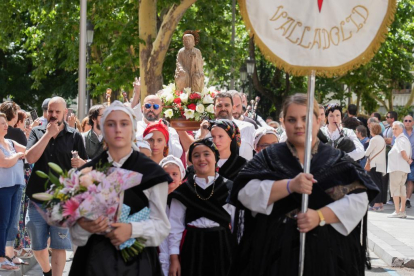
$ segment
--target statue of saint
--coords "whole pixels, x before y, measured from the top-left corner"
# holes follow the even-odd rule
[[[179,50],[177,57],[175,75],[176,90],[181,91],[185,88],[190,87],[192,92],[200,92],[203,90],[204,86],[203,59],[200,50],[194,47],[198,43],[199,39],[198,33],[195,31],[186,31],[183,37],[183,41],[184,47]]]

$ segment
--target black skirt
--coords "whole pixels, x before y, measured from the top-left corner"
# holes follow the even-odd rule
[[[223,227],[203,228],[197,228],[187,227],[180,254],[181,262],[181,275],[184,276],[226,276],[230,267],[232,251],[234,243],[230,230]]]
[[[97,235],[92,235],[85,246],[78,248],[74,257],[69,276],[136,276],[161,276],[163,275],[160,264],[157,251],[155,247],[147,247],[134,259],[126,263],[123,259],[119,251],[111,244],[109,239],[103,236]]]
[[[373,181],[377,186],[379,188],[380,192],[370,203],[372,205],[376,203],[386,203],[387,199],[388,181],[384,181],[382,173],[376,171],[376,167],[373,167],[368,173],[371,177]]]
[[[229,276],[297,276],[299,271],[299,262],[300,234],[297,228],[296,220],[285,218],[278,222],[279,226],[272,230],[276,230],[266,244],[264,248],[261,248],[265,253],[257,255],[250,254],[254,251],[257,244],[255,239],[248,239],[244,236],[233,260]],[[344,236],[336,231],[333,227],[328,225],[321,227],[317,227],[306,234],[304,276],[360,276],[364,275],[364,261],[360,258],[362,249],[360,241],[360,235],[361,227],[358,225],[350,235]]]

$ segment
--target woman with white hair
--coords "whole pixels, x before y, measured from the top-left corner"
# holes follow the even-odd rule
[[[392,126],[393,135],[396,137],[394,145],[388,154],[388,166],[387,171],[390,176],[390,192],[394,202],[395,211],[387,217],[394,218],[406,218],[405,206],[406,202],[406,190],[405,183],[408,175],[411,171],[410,166],[412,162],[412,151],[410,142],[403,132],[404,128],[403,122],[395,121]],[[400,198],[401,200],[401,209],[400,206]]]
[[[69,275],[73,276],[82,275],[162,275],[161,267],[156,249],[167,236],[169,232],[170,226],[165,210],[168,192],[168,183],[172,181],[169,176],[160,166],[138,151],[135,139],[135,135],[137,122],[133,110],[118,101],[114,101],[104,112],[101,121],[102,132],[106,150],[94,159],[83,166],[96,168],[99,164],[112,163],[112,166],[141,173],[143,177],[139,185],[125,191],[123,203],[131,207],[131,213],[136,213],[146,207],[150,208],[150,218],[146,221],[126,223],[116,223],[111,225],[112,229],[106,236],[96,234],[106,231],[109,226],[106,218],[101,217],[93,221],[89,221],[83,218],[79,219],[75,226],[71,228],[71,234],[74,244],[78,246]],[[138,256],[131,258],[125,263],[117,247],[131,238],[142,238],[146,240],[144,250]]]

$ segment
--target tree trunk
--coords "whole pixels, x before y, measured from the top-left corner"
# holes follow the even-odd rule
[[[412,104],[414,101],[414,84],[411,89],[411,93],[409,98],[404,108],[409,108]]]
[[[169,9],[167,13],[163,16],[163,20],[157,33],[157,0],[140,0],[139,13],[139,33],[140,37],[146,44],[140,43],[140,66],[141,88],[141,99],[143,99],[149,94],[154,94],[162,88],[163,81],[162,70],[166,54],[171,41],[172,35],[182,17],[187,9],[197,1],[195,0],[182,0],[180,4],[173,4]]]

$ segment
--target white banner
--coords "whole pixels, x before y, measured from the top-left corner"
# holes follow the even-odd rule
[[[308,75],[311,70],[316,70],[316,74],[329,77],[343,74],[369,61],[378,50],[388,31],[388,26],[392,23],[396,7],[396,0],[346,0],[342,1],[322,0],[239,0],[242,15],[251,35],[255,34],[255,42],[259,47],[264,55],[279,67],[294,75]]]

